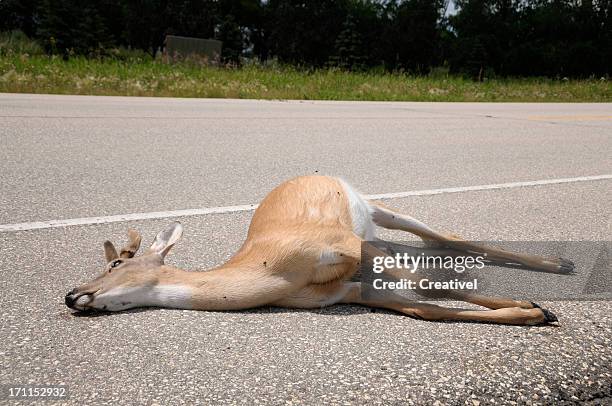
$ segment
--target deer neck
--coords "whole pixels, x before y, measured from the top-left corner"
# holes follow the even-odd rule
[[[227,267],[221,267],[206,271],[188,271],[177,268],[164,266],[160,273],[158,283],[153,289],[151,301],[152,306],[200,310],[234,310],[257,306],[257,293],[261,291],[258,281],[259,272],[255,269],[247,269]]]

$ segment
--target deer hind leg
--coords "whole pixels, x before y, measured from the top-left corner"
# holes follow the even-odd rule
[[[397,294],[392,291],[381,291],[373,297],[363,297],[360,283],[353,283],[342,301],[344,303],[356,303],[368,306],[385,308],[393,310],[418,318],[429,320],[458,320],[492,322],[506,324],[519,324],[530,325],[557,321],[556,315],[532,302],[522,301],[499,297],[490,297],[458,290],[421,291],[427,297],[446,298],[468,302],[489,308],[489,310],[452,309],[425,303],[415,302]],[[406,278],[418,282],[421,276],[395,268],[387,268],[386,272],[391,276],[397,279]],[[385,252],[369,243],[365,248],[364,255],[368,258],[376,256],[388,256]]]
[[[558,321],[556,317],[549,311],[539,308],[524,308],[519,306],[501,307],[514,304],[511,299],[477,297],[473,303],[491,306],[500,306],[491,310],[474,310],[455,308],[449,308],[427,303],[414,302],[397,295],[393,295],[393,299],[389,300],[375,299],[367,299],[362,296],[360,283],[350,282],[347,287],[345,296],[341,299],[339,303],[356,304],[372,307],[389,309],[419,319],[431,321],[465,321],[520,325],[533,325]]]
[[[568,273],[573,271],[574,267],[574,263],[568,260],[561,258],[549,258],[525,254],[514,253],[495,247],[470,242],[452,234],[437,231],[410,216],[402,214],[379,203],[371,202],[372,215],[372,219],[376,225],[390,229],[395,229],[412,233],[420,237],[426,241],[434,241],[452,248],[464,251],[469,251],[486,254],[488,259],[509,262],[518,263],[531,268],[553,272]]]

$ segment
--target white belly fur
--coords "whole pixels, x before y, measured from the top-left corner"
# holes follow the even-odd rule
[[[365,240],[373,240],[375,237],[375,225],[372,220],[371,207],[367,202],[355,189],[342,179],[338,179],[344,188],[349,202],[353,228],[354,233]]]

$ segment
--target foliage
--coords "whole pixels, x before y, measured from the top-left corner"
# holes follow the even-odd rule
[[[39,55],[44,53],[42,48],[36,41],[29,39],[20,29],[8,32],[0,33],[0,55]]]
[[[343,29],[338,36],[335,42],[334,54],[330,58],[330,65],[340,67],[338,68],[349,70],[359,70],[363,68],[363,63],[365,58],[362,54],[363,50],[363,41],[352,16],[349,15],[343,25]]]
[[[232,15],[228,15],[221,23],[219,27],[219,32],[218,39],[223,42],[222,55],[223,62],[230,64],[239,64],[240,60],[240,57],[243,45],[243,36],[240,27],[237,23]]]
[[[418,73],[427,73],[432,66],[438,66],[441,62],[439,57],[440,53],[439,44],[440,28],[438,22],[443,5],[443,1],[433,0],[411,0],[395,4],[391,8],[391,23],[386,33],[387,40],[392,44],[391,48],[395,54],[391,56],[396,59],[387,58],[393,67]]]
[[[461,12],[451,18],[451,24],[455,32],[456,38],[451,66],[455,72],[465,71],[474,77],[477,66],[482,69],[490,68],[500,75],[513,75],[530,76],[535,75],[581,77],[592,75],[610,75],[612,56],[612,0],[593,1],[555,0],[456,0]]]
[[[75,55],[106,57],[114,49],[139,49],[153,56],[162,48],[165,36],[169,34],[218,39],[224,41],[223,60],[235,66],[246,57],[312,68],[335,66],[345,70],[384,69],[388,71],[426,74],[437,66],[448,66],[451,72],[481,81],[503,76],[608,77],[612,69],[612,0],[454,0],[458,12],[450,16],[444,15],[446,0],[102,0],[1,0],[0,5],[0,31],[20,30],[40,43],[48,53],[70,58]]]
[[[276,63],[262,65],[251,62],[233,70],[182,62],[171,65],[160,62],[141,52],[122,50],[122,60],[113,57],[91,58],[77,56],[64,60],[58,56],[36,56],[14,55],[0,56],[0,92],[149,96],[279,99],[364,100],[393,101],[435,101],[564,102],[612,102],[612,82],[598,79],[576,80],[559,80],[542,78],[518,79],[495,79],[479,82],[450,75],[443,69],[437,69],[429,75],[414,75],[381,71],[349,72],[336,69],[300,69]]]

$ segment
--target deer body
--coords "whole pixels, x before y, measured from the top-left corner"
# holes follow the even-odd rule
[[[444,243],[455,248],[479,250],[493,256],[555,271],[566,271],[574,265],[565,260],[542,258],[510,253],[496,248],[475,246],[452,235],[438,232],[410,217],[396,212],[377,203],[368,202],[349,185],[337,178],[321,176],[305,176],[284,182],[266,196],[254,214],[244,243],[235,255],[220,267],[204,272],[189,272],[164,264],[164,258],[182,234],[182,225],[175,223],[159,234],[145,255],[135,256],[140,244],[140,236],[131,229],[129,233],[131,243],[118,254],[111,242],[104,243],[108,267],[99,278],[72,291],[66,297],[66,305],[77,310],[93,309],[114,311],[151,306],[204,310],[238,310],[267,305],[302,308],[315,308],[340,303],[353,303],[390,309],[412,316],[433,320],[457,319],[519,324],[533,324],[557,320],[551,313],[530,302],[488,297],[449,291],[449,296],[481,305],[494,310],[484,311],[453,309],[399,299],[374,302],[362,299],[360,283],[349,281],[359,268],[362,241],[374,239],[376,225],[411,232],[426,240]]]
[[[178,279],[189,281],[184,285],[191,293],[193,309],[206,310],[234,310],[272,304],[282,304],[284,299],[305,294],[321,285],[338,283],[350,279],[358,268],[358,251],[346,252],[351,242],[355,243],[357,232],[363,237],[372,232],[374,225],[367,212],[368,208],[363,200],[354,200],[355,194],[344,182],[330,177],[315,176],[297,178],[282,184],[267,195],[255,212],[244,243],[237,253],[225,264],[208,272],[183,274],[177,270]],[[312,306],[319,307],[319,303],[314,300]]]

